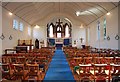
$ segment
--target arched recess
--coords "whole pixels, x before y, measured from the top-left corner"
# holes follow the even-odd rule
[[[48,46],[55,46],[59,44],[63,46],[70,46],[72,45],[71,41],[72,43],[71,39],[72,41],[71,35],[72,37],[72,25],[69,21],[64,18],[53,18],[47,25],[47,38]]]

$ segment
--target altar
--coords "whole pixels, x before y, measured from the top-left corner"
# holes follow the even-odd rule
[[[64,44],[56,44],[55,48],[56,46],[56,49],[62,49],[63,45]]]
[[[61,48],[65,45],[63,44],[64,42],[63,43],[64,39],[60,38],[57,38],[56,40],[55,38],[55,47],[58,49],[63,49]]]
[[[67,46],[71,46],[71,38],[48,38],[48,44],[49,42],[48,46],[53,46],[57,48],[58,49],[62,49],[62,47]]]

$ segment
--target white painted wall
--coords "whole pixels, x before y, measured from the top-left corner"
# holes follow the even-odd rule
[[[0,6],[0,35],[1,37],[2,31],[2,7]],[[1,59],[2,61],[2,56],[1,58],[2,54],[2,40],[0,38],[0,62],[2,62]],[[0,70],[0,82],[2,79],[2,72]],[[1,1],[0,0],[0,4],[1,5]],[[1,65],[0,68],[1,69],[2,69]]]
[[[4,41],[3,39],[2,49],[3,47],[2,52],[4,52],[4,50],[8,48],[12,48],[16,46],[17,44],[18,39],[33,39],[33,44],[35,43],[35,39],[39,39],[39,41],[43,41],[44,40],[45,45],[43,46],[47,46],[47,27],[45,26],[40,26],[40,28],[35,28],[33,25],[32,30],[32,35],[30,36],[28,36],[28,28],[29,24],[27,24],[27,23],[23,21],[19,18],[14,15],[11,16],[7,13],[9,13],[7,10],[3,9],[3,16],[2,14],[3,20],[2,18],[3,24],[2,22],[3,26],[2,24],[3,29],[2,30],[5,37]],[[77,47],[79,48],[81,47],[80,38],[80,37],[84,38],[84,40],[83,44],[86,44],[86,29],[84,28],[80,28],[80,26],[77,26],[73,25],[72,30],[72,44],[74,47],[74,40],[77,40]],[[14,18],[18,20],[23,22],[25,27],[23,32],[21,32],[18,30],[13,29],[13,20]],[[14,38],[11,40],[9,40],[9,37],[10,35]]]
[[[77,46],[75,47],[81,48],[81,46],[82,44],[86,44],[86,28],[80,28],[80,26],[73,26],[72,29],[72,46]],[[43,46],[47,46],[47,27],[45,26],[39,26],[39,28],[35,28],[35,25],[33,28],[33,38],[35,42],[35,39],[39,39],[37,40],[42,41],[44,40],[45,45]],[[81,36],[84,40],[83,43],[81,44],[80,40]],[[78,40],[77,41],[76,45],[74,45],[74,40]]]
[[[0,5],[0,37],[2,34],[2,7]],[[2,40],[0,38],[0,57],[2,54]],[[0,3],[1,5],[1,1]],[[0,58],[1,59],[1,56]],[[2,60],[0,60],[0,61],[1,61]]]
[[[120,6],[118,6],[118,23],[119,21],[118,26],[118,34],[120,37]],[[120,40],[119,38],[118,45],[120,51]],[[120,3],[120,2],[119,1],[119,3]]]
[[[5,37],[5,39],[1,42],[3,42],[2,45],[2,52],[7,48],[12,48],[16,46],[17,44],[17,40],[20,39],[33,39],[33,45],[35,40],[35,39],[39,39],[41,41],[45,40],[44,41],[45,45],[43,46],[47,46],[47,31],[46,26],[40,26],[40,28],[34,28],[34,25],[32,29],[33,30],[32,32],[32,36],[28,36],[28,28],[26,28],[30,25],[28,24],[27,23],[23,21],[24,25],[25,23],[25,27],[23,32],[21,32],[17,30],[13,29],[12,22],[15,17],[18,20],[22,21],[22,20],[17,17],[13,15],[14,16],[10,16],[6,10],[4,8],[2,14],[3,12],[2,18],[3,16],[2,22],[3,20],[2,25],[2,29],[0,27],[0,31],[2,30],[4,35]],[[87,26],[87,27],[91,28],[89,29],[90,33],[88,34],[87,28],[86,30],[85,26],[84,28],[80,28],[80,26],[78,25],[73,24],[72,29],[72,46],[76,46],[74,44],[74,40],[78,41],[77,42],[76,45],[79,49],[81,46],[80,38],[82,37],[84,40],[83,44],[89,45],[95,47],[99,47],[99,41],[97,39],[97,31],[96,33],[97,25],[97,19],[96,21]],[[106,17],[107,21],[107,37],[109,34],[110,38],[110,41],[104,40],[103,38],[103,34],[101,34],[100,44],[100,47],[103,48],[109,48],[118,49],[118,41],[116,40],[115,39],[116,34],[118,34],[118,12],[117,8],[113,10],[112,10],[110,15],[109,16],[103,16],[99,19],[101,23],[100,27],[103,28],[103,23],[104,17]],[[13,39],[11,40],[9,40],[9,36],[12,35]],[[88,36],[90,34],[90,39],[89,41]],[[101,33],[102,33],[102,30],[104,29],[101,29]]]
[[[87,26],[88,27],[90,28],[90,42],[88,43],[90,46],[99,48],[99,42],[100,44],[100,48],[105,48],[118,49],[118,40],[115,40],[115,37],[118,33],[118,8],[116,8],[110,12],[111,14],[109,16],[105,15],[103,16],[94,22]],[[110,36],[110,41],[106,40],[104,40],[103,33],[103,22],[105,17],[106,17],[107,25],[107,36]],[[100,43],[98,39],[97,41],[97,22],[99,19],[100,23],[100,29],[101,27],[100,31],[101,35],[100,39]]]
[[[82,44],[86,45],[86,28],[85,27],[81,28],[79,27],[81,26],[77,26],[73,25],[72,30],[72,45],[73,47],[76,46],[77,48],[81,48],[81,45],[84,45]],[[80,38],[83,38],[83,43],[81,44]],[[76,40],[76,45],[75,45],[74,44],[74,40]]]
[[[35,39],[37,39],[41,42],[42,41],[44,41],[44,45],[46,48],[47,44],[47,27],[43,26],[39,26],[39,28],[35,28],[35,25],[33,28],[33,39],[35,43]],[[41,47],[41,43],[39,46]]]
[[[4,53],[4,50],[10,48],[14,48],[16,45],[17,47],[18,39],[25,40],[33,39],[31,37],[31,36],[28,35],[28,26],[31,26],[28,24],[27,23],[16,16],[14,15],[11,16],[8,14],[9,12],[3,8],[2,9],[2,33],[4,34],[5,38],[2,42],[2,53]],[[24,26],[24,31],[22,32],[18,30],[13,29],[13,19],[17,19],[19,21],[23,22]],[[9,40],[9,36],[11,35],[12,36],[12,40]]]

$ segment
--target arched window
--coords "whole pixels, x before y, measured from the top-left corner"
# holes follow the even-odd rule
[[[61,23],[60,18],[58,22],[51,22],[47,24],[47,37],[50,38],[70,38],[71,36],[71,29],[72,31],[71,27],[73,27],[70,25],[72,24],[64,20],[64,22],[62,22]]]
[[[57,27],[57,33],[56,31],[57,35],[57,38],[61,38],[62,36],[62,27],[63,26],[59,25]]]
[[[100,21],[97,21],[97,40],[100,40]]]
[[[53,37],[53,27],[54,26],[50,25],[49,32],[49,37]]]
[[[69,29],[68,24],[65,29],[65,36],[66,38],[69,37],[70,33],[69,35]]]
[[[21,21],[19,25],[19,30],[22,31],[23,31],[24,27],[23,23]]]
[[[57,31],[61,31],[62,30],[61,27],[57,27]]]
[[[57,30],[58,32],[60,29],[60,27],[58,27]]]
[[[104,18],[104,39],[106,39],[106,18]]]

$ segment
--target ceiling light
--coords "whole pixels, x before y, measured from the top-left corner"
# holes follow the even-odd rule
[[[107,15],[110,15],[110,12],[108,12]]]
[[[84,28],[82,23],[80,26],[80,28]]]
[[[36,25],[35,28],[40,28],[40,26]]]
[[[9,14],[9,15],[13,15],[10,11]]]
[[[81,14],[79,13],[81,12],[77,11],[76,14],[78,16]]]

